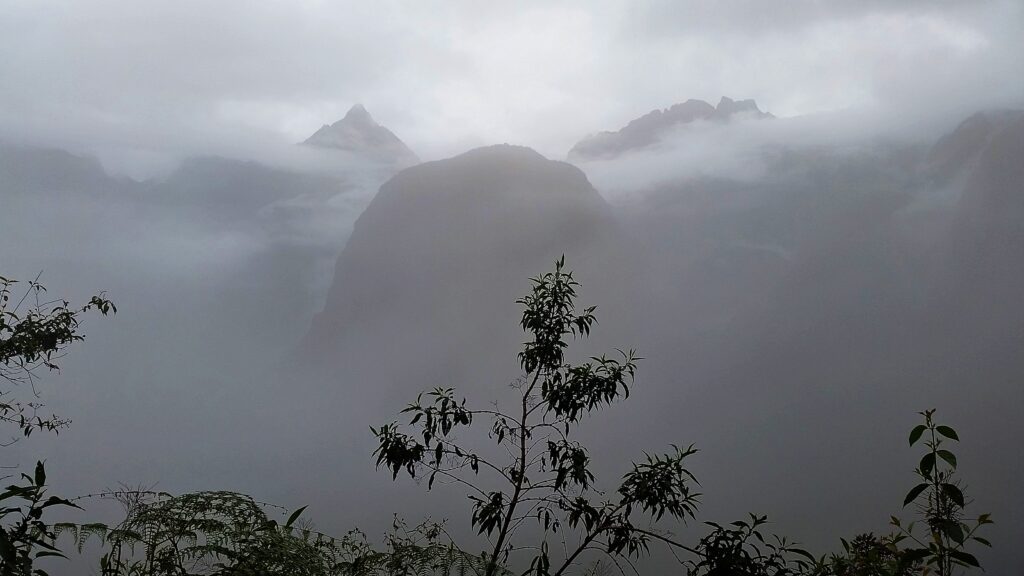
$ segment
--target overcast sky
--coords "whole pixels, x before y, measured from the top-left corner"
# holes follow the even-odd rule
[[[550,156],[561,157],[580,136],[602,129],[614,129],[642,113],[691,98],[755,98],[762,108],[782,116],[864,107],[941,112],[1024,103],[1024,4],[1018,0],[957,2],[796,0],[777,4],[757,0],[633,2],[609,0],[577,2],[335,2],[312,0],[262,1],[0,0],[0,137],[117,151],[132,159],[214,150],[241,142],[291,143],[340,118],[351,104],[360,102],[426,159],[446,156],[476,145],[503,142],[527,144]]]

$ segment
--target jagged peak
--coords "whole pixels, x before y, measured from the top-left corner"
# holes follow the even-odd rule
[[[774,118],[770,113],[762,112],[753,99],[736,100],[723,96],[716,107],[705,101],[697,99],[689,99],[665,109],[657,109],[647,113],[631,121],[618,131],[593,134],[578,142],[569,152],[569,157],[587,159],[612,157],[629,150],[637,149],[656,144],[664,134],[678,126],[700,121],[728,122],[735,114],[741,114],[760,119]]]
[[[750,112],[760,116],[766,116],[766,114],[759,109],[754,99],[734,100],[728,97],[723,96],[716,107],[716,111],[719,115],[726,116],[738,113]]]
[[[406,166],[418,163],[418,158],[397,136],[385,127],[377,123],[362,104],[356,103],[349,109],[344,117],[330,125],[323,126],[302,143],[312,146],[345,150],[401,166]]]
[[[372,125],[376,125],[376,122],[362,104],[356,103],[351,107],[343,118],[338,122],[363,124]]]
[[[677,103],[670,106],[669,110],[682,108],[699,109],[707,109],[714,108],[707,102],[700,99],[693,99],[691,98],[681,103]]]

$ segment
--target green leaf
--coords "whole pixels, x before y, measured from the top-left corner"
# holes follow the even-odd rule
[[[931,555],[931,551],[927,548],[907,549],[903,554],[903,558],[904,562],[911,564],[915,563]]]
[[[935,452],[929,452],[922,458],[919,465],[919,469],[923,476],[927,478],[931,478],[931,472],[934,467],[935,463]]]
[[[35,475],[34,482],[37,487],[45,485],[46,475],[43,463],[40,461],[38,461],[35,470],[34,477]]]
[[[81,509],[81,507],[74,503],[68,500],[55,496],[50,496],[39,508],[44,508],[56,505],[68,506]]]
[[[816,562],[816,558],[811,554],[805,550],[798,548],[790,548],[789,551],[796,554],[804,557],[808,559],[812,562]]]
[[[973,537],[974,540],[986,546],[986,547],[990,547],[992,546],[990,542],[986,539],[981,537]]]
[[[958,550],[949,550],[950,556],[959,561],[967,565],[980,568],[980,565],[977,559],[972,555],[966,552]]]
[[[938,450],[938,456],[945,460],[948,464],[954,468],[958,467],[957,466],[957,460],[954,454],[947,450]]]
[[[923,433],[926,429],[926,425],[917,425],[911,432],[909,438],[909,444],[912,446],[919,440]]]
[[[66,558],[64,554],[58,551],[41,551],[35,554],[35,558],[51,557],[55,557]]]
[[[956,441],[959,441],[958,435],[953,428],[946,426],[941,425],[936,427],[936,431],[941,435]]]
[[[963,494],[959,488],[953,484],[947,483],[943,483],[941,487],[946,496],[960,507],[963,508],[965,504]]]
[[[963,544],[965,536],[962,528],[959,522],[953,521],[949,523],[947,530],[946,530],[952,539],[959,544]]]
[[[921,483],[916,486],[909,491],[905,498],[903,506],[905,507],[915,500],[924,490],[928,488],[929,485],[925,483]]]
[[[308,505],[300,508],[294,511],[289,517],[284,527],[291,527],[293,523],[297,520],[307,507]]]

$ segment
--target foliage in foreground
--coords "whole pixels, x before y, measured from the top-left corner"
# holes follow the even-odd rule
[[[410,528],[396,518],[383,551],[373,550],[363,533],[355,530],[338,539],[296,523],[305,508],[294,511],[281,523],[266,510],[282,513],[282,509],[234,492],[199,492],[178,496],[142,490],[119,490],[96,496],[116,499],[124,507],[125,517],[116,527],[98,523],[82,525],[63,522],[54,528],[58,537],[66,533],[81,552],[91,541],[98,541],[105,551],[99,562],[102,576],[169,575],[251,576],[320,576],[325,575],[380,576],[396,574],[431,574],[441,576],[464,576],[478,573],[484,568],[481,558],[464,555],[451,545],[440,542],[442,527],[431,522]]]
[[[935,421],[933,409],[921,413],[925,421],[910,432],[909,445],[924,444],[926,451],[915,471],[920,480],[906,496],[903,507],[912,507],[918,519],[906,524],[893,516],[891,534],[864,534],[842,542],[843,552],[817,558],[783,538],[764,533],[766,517],[758,516],[724,525],[707,521],[711,532],[690,546],[655,524],[663,520],[687,521],[696,517],[699,501],[695,478],[684,464],[696,449],[675,447],[664,455],[649,455],[629,465],[612,493],[599,491],[586,448],[571,437],[580,421],[596,410],[628,397],[639,358],[631,351],[572,365],[564,360],[570,340],[587,337],[596,321],[593,307],[576,310],[576,283],[560,259],[553,272],[534,279],[532,292],[518,302],[525,307],[520,324],[530,337],[519,357],[524,376],[516,382],[517,399],[511,410],[470,407],[450,389],[437,388],[406,407],[412,434],[394,422],[373,430],[379,444],[374,456],[397,479],[399,474],[426,476],[429,490],[437,479],[466,488],[471,503],[470,523],[491,545],[481,553],[470,552],[450,538],[443,524],[427,522],[410,528],[397,518],[380,551],[358,530],[336,539],[297,523],[304,508],[289,514],[234,492],[201,492],[175,496],[143,490],[122,490],[100,495],[120,501],[126,514],[117,525],[53,523],[42,520],[47,508],[79,504],[46,494],[46,474],[42,463],[0,494],[0,576],[46,575],[35,560],[49,556],[63,556],[57,544],[70,538],[79,551],[98,541],[103,551],[99,563],[102,576],[283,575],[312,576],[506,575],[516,565],[523,576],[598,575],[613,569],[624,574],[657,543],[671,548],[679,560],[679,573],[689,576],[946,576],[980,567],[970,547],[991,545],[978,532],[991,521],[987,513],[968,520],[966,498],[951,443],[960,441],[956,431]],[[53,369],[67,344],[80,340],[79,315],[94,308],[105,314],[117,310],[101,294],[77,310],[62,301],[41,302],[42,285],[32,282],[25,297],[9,307],[12,280],[0,279],[0,376],[10,384],[33,383],[38,366]],[[24,437],[37,429],[59,430],[67,421],[27,414],[39,404],[11,402],[0,394],[0,421],[16,424]],[[486,441],[469,444],[458,435],[487,419]],[[18,313],[27,297],[34,293],[34,307]],[[493,450],[470,449],[490,441]]]
[[[46,288],[36,279],[28,282],[21,296],[17,296],[14,289],[18,281],[0,276],[0,422],[16,425],[22,435],[28,438],[35,430],[56,431],[67,426],[69,421],[54,415],[40,416],[41,405],[34,386],[39,369],[59,370],[58,361],[63,355],[68,344],[85,339],[80,329],[81,315],[94,309],[105,315],[116,312],[116,306],[102,294],[94,295],[85,306],[73,307],[67,300],[46,300]],[[32,399],[26,400],[14,396],[20,387],[23,393],[25,387],[30,388]],[[16,441],[16,436],[8,440],[5,446]]]
[[[695,518],[699,502],[695,478],[684,461],[697,451],[692,446],[632,462],[611,494],[598,490],[587,449],[571,437],[581,421],[596,410],[628,397],[639,359],[632,350],[611,358],[602,355],[576,365],[565,361],[569,341],[587,337],[596,322],[594,307],[576,308],[577,283],[560,258],[553,271],[532,279],[532,292],[517,302],[524,306],[520,324],[529,337],[518,356],[523,374],[516,384],[516,401],[509,411],[497,405],[481,409],[456,398],[452,389],[436,388],[404,409],[411,433],[394,422],[372,429],[378,441],[376,466],[388,468],[395,480],[402,473],[428,477],[428,491],[437,479],[465,488],[472,503],[470,522],[489,542],[485,576],[495,574],[501,566],[527,566],[522,575],[555,576],[584,569],[586,560],[602,559],[623,573],[636,570],[633,561],[649,554],[652,542],[670,547],[690,576],[857,576],[927,574],[950,576],[958,568],[980,567],[976,558],[965,549],[971,543],[990,544],[975,533],[990,521],[988,514],[966,523],[964,512],[967,502],[955,476],[957,460],[943,442],[959,440],[954,430],[933,421],[934,411],[923,412],[925,423],[914,428],[909,442],[912,446],[927,432],[927,452],[916,470],[922,481],[907,495],[904,506],[915,504],[921,520],[905,526],[893,516],[893,533],[882,538],[864,534],[844,544],[844,553],[817,558],[785,539],[761,533],[767,518],[756,516],[724,526],[710,522],[711,532],[691,547],[655,525],[664,519],[682,522]],[[487,444],[484,439],[470,444],[459,432],[487,419],[486,436],[494,448],[485,452],[471,448]],[[533,533],[522,530],[527,523],[534,524]]]
[[[518,357],[524,375],[516,382],[515,405],[508,407],[476,408],[456,399],[452,390],[437,388],[404,409],[414,433],[403,432],[395,422],[373,430],[380,444],[375,452],[378,466],[389,468],[396,479],[399,473],[428,475],[428,488],[438,479],[467,487],[472,504],[471,525],[490,540],[485,576],[493,576],[500,566],[523,561],[530,565],[526,573],[559,576],[572,569],[583,555],[597,550],[620,566],[646,554],[652,540],[665,540],[650,524],[666,517],[681,521],[692,518],[697,507],[696,479],[684,465],[695,449],[675,447],[666,454],[649,456],[629,467],[610,496],[596,489],[589,451],[572,437],[579,424],[593,411],[628,396],[639,358],[633,351],[619,351],[616,357],[599,356],[577,365],[565,361],[569,340],[588,336],[595,323],[594,307],[577,309],[575,302],[577,283],[559,259],[553,272],[534,278],[532,292],[518,302],[524,306],[520,324],[529,337]],[[490,421],[486,433],[496,447],[486,452],[469,447],[457,434],[485,418]],[[540,535],[536,537],[520,537],[530,523]]]
[[[101,294],[93,296],[85,306],[74,307],[66,300],[46,300],[45,289],[36,279],[28,283],[21,296],[12,300],[17,281],[0,276],[0,423],[14,426],[19,430],[0,446],[8,446],[38,430],[57,432],[70,422],[55,415],[42,415],[35,384],[38,369],[59,370],[58,362],[68,345],[85,339],[80,329],[82,315],[94,309],[105,315],[116,312],[116,307]],[[45,575],[44,571],[33,566],[37,559],[49,556],[64,556],[53,544],[54,534],[51,528],[42,518],[44,511],[54,506],[75,506],[67,500],[54,496],[47,496],[45,466],[38,461],[32,474],[21,473],[19,483],[7,485],[0,495],[0,576],[37,574]]]

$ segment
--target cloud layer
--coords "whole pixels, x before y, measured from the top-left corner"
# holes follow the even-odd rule
[[[689,98],[752,97],[773,113],[784,116],[855,107],[887,107],[919,112],[975,109],[1024,102],[1024,83],[1017,67],[1024,50],[1024,10],[1016,2],[791,2],[779,10],[751,0],[704,3],[653,2],[639,8],[623,1],[493,4],[424,2],[227,2],[169,1],[27,2],[6,3],[0,22],[0,50],[9,56],[0,65],[0,135],[88,148],[138,171],[164,156],[237,148],[237,142],[292,143],[342,116],[351,104],[360,101],[426,159],[447,156],[474,145],[507,141],[534,146],[550,156],[561,156],[575,140],[589,132],[620,126],[643,112]]]

